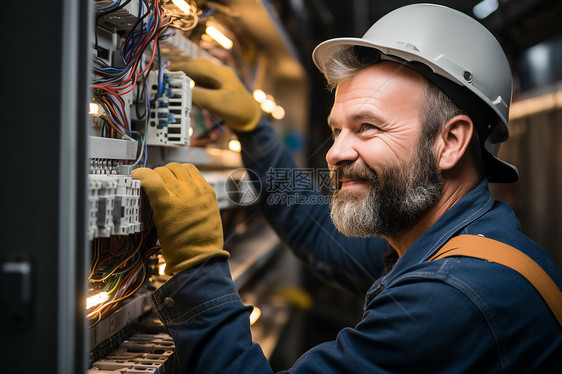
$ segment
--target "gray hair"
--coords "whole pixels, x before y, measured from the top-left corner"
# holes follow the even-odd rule
[[[433,143],[437,134],[449,119],[455,116],[467,113],[456,105],[449,97],[434,84],[424,77],[422,77],[424,82],[424,89],[420,111],[420,119],[422,126],[421,142],[431,146]],[[341,81],[351,78],[361,70],[373,64],[373,62],[365,62],[360,59],[356,52],[354,46],[342,48],[335,52],[332,58],[322,67],[322,71],[327,81],[328,87],[333,91]],[[478,137],[477,132],[473,130],[473,135],[469,146],[468,151],[471,156],[479,181],[484,177],[484,168],[480,143]]]

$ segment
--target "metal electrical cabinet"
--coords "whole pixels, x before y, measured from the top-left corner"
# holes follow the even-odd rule
[[[280,255],[281,242],[248,202],[254,196],[245,175],[235,135],[223,128],[203,109],[191,104],[191,79],[184,74],[167,69],[167,64],[198,55],[235,68],[250,90],[261,89],[267,99],[285,110],[271,118],[280,134],[303,134],[307,117],[308,85],[306,75],[288,38],[267,1],[249,0],[221,1],[121,1],[105,0],[85,1],[64,0],[49,2],[8,2],[3,40],[11,56],[3,59],[4,133],[0,136],[3,167],[0,193],[4,215],[1,227],[6,240],[0,253],[1,289],[2,373],[46,373],[175,372],[172,341],[152,314],[148,295],[167,278],[161,274],[162,265],[148,204],[137,181],[130,179],[131,169],[140,165],[155,167],[174,161],[195,163],[217,193],[233,277],[246,303],[257,304],[267,288],[276,283],[276,269],[291,260]],[[286,305],[266,305],[264,314],[270,321],[253,335],[262,340],[265,353],[271,352],[289,313]],[[234,41],[234,52],[209,38],[208,26],[213,26]],[[132,72],[131,89],[116,86],[118,73]],[[139,65],[127,70],[132,57]],[[181,12],[195,12],[196,17],[184,17]],[[295,149],[295,157],[302,158],[303,150]],[[155,31],[152,41],[146,36]]]
[[[5,214],[2,220],[2,236],[7,239],[2,246],[0,261],[1,317],[2,371],[8,373],[85,373],[87,361],[86,321],[83,317],[87,282],[88,244],[86,236],[87,128],[82,125],[88,121],[87,105],[89,98],[89,48],[92,11],[89,3],[70,0],[6,2],[5,15],[10,14],[3,24],[2,41],[12,57],[3,59],[3,133],[0,138],[2,159],[1,206]]]

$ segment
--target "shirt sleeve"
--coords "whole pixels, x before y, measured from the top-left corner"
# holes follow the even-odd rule
[[[493,368],[500,372],[493,338],[477,307],[461,292],[440,280],[411,276],[385,289],[368,303],[361,321],[355,327],[342,330],[334,341],[318,345],[303,355],[287,373],[393,373],[408,372],[425,373],[484,372]],[[182,373],[272,373],[271,369],[259,346],[252,342],[249,324],[250,307],[244,306],[229,275],[227,262],[223,259],[213,259],[208,262],[181,272],[154,293],[153,302],[160,317],[174,339]]]
[[[318,190],[318,184],[329,183],[329,169],[317,170],[309,170],[315,177],[314,183],[303,169],[297,167],[290,153],[282,143],[272,127],[263,120],[254,131],[247,133],[238,133],[242,146],[242,157],[246,168],[252,171],[253,182],[260,195],[259,206],[261,211],[282,240],[324,280],[363,295],[381,274],[384,268],[382,258],[389,248],[387,242],[381,238],[349,238],[339,232],[334,226],[330,217],[329,196],[322,195]]]
[[[271,373],[272,371],[259,345],[252,342],[249,319],[252,307],[243,304],[234,283],[231,278],[227,260],[222,258],[213,258],[206,262],[178,273],[152,294],[152,302],[159,317],[174,340],[180,364],[181,373]]]

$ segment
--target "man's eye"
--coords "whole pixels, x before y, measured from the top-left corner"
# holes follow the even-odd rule
[[[376,130],[379,128],[377,126],[367,123],[363,123],[361,126],[361,131]]]
[[[336,139],[339,134],[340,134],[341,130],[342,129],[337,128],[333,128],[332,131],[332,138],[335,139]]]

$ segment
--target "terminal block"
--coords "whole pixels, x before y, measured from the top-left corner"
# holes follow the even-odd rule
[[[98,205],[97,214],[98,236],[101,237],[110,237],[114,229],[113,216],[115,194],[117,187],[117,182],[109,176],[100,175],[98,176],[90,176],[99,181],[101,185],[98,191]]]
[[[89,235],[90,241],[98,237],[107,238],[113,235],[128,235],[140,232],[153,226],[152,213],[148,199],[141,189],[140,181],[132,179],[129,175],[117,174],[105,175],[89,174]],[[256,203],[258,196],[244,169],[221,171],[205,171],[201,174],[214,189],[220,209],[226,209],[236,206],[246,206]]]
[[[114,226],[113,234],[118,235],[127,235],[142,231],[142,225],[140,221],[140,181],[131,179],[130,177],[121,176],[117,176],[117,189],[115,198],[113,214]]]
[[[89,173],[92,174],[104,175],[113,174],[117,174],[119,166],[119,162],[117,160],[97,158],[90,158],[90,164]]]
[[[109,237],[112,235],[127,235],[136,233],[142,231],[144,226],[141,217],[146,217],[147,213],[141,210],[141,192],[140,181],[131,179],[131,176],[119,175],[89,175],[89,196],[90,218],[89,233],[90,239],[97,237]]]
[[[89,213],[89,217],[88,234],[89,240],[92,240],[96,237],[98,237],[98,227],[97,223],[98,215],[98,209],[99,191],[101,187],[101,181],[89,178],[89,192],[88,199]]]
[[[191,108],[192,104],[190,83],[191,79],[182,72],[169,72],[165,71],[162,75],[162,81],[160,85],[160,96],[151,111],[147,133],[147,144],[152,145],[188,145],[190,138],[189,133]],[[157,97],[159,89],[159,71],[153,71],[149,73],[148,86],[151,97]]]

